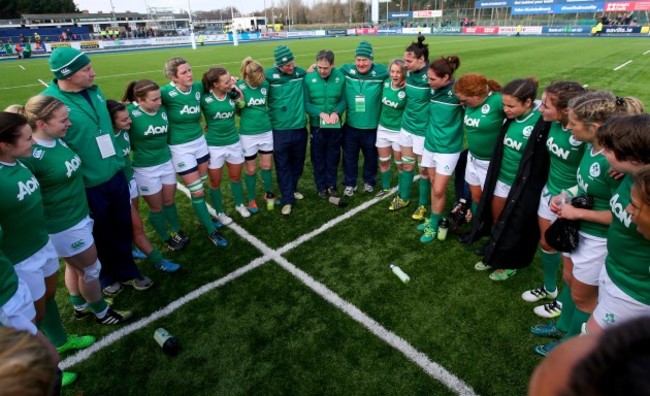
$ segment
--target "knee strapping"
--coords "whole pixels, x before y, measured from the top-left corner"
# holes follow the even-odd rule
[[[402,165],[403,161],[401,160],[395,160],[394,163],[399,166],[400,165]]]
[[[90,283],[94,281],[99,279],[101,268],[101,264],[99,260],[97,259],[93,264],[83,269],[84,273],[84,283]]]
[[[407,156],[403,156],[402,158],[402,162],[405,164],[414,164],[416,160],[414,157]]]
[[[208,174],[206,173],[202,173],[204,174],[200,174],[201,183],[202,182],[203,182],[207,181],[208,177]]]
[[[382,162],[389,162],[391,158],[391,155],[386,156],[388,157],[379,157],[379,161]]]
[[[203,192],[204,189],[202,180],[197,180],[187,186],[191,194],[197,194]]]

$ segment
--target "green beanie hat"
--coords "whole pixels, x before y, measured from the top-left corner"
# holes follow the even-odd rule
[[[364,41],[360,42],[355,52],[355,57],[363,57],[372,60],[374,59],[372,45],[368,42],[367,41]]]
[[[284,45],[280,45],[274,50],[275,66],[280,67],[294,60],[294,57],[291,51],[288,47]]]
[[[49,59],[50,70],[52,71],[57,79],[66,79],[91,62],[90,58],[83,52],[77,49],[70,47],[57,47],[52,53]]]

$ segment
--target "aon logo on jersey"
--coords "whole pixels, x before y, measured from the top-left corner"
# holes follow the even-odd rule
[[[589,183],[586,183],[581,174],[579,173],[578,172],[577,177],[578,185],[586,192],[588,193]]]
[[[197,106],[192,106],[186,105],[181,109],[180,113],[181,115],[186,114],[196,114],[200,113],[200,106],[196,105]]]
[[[476,118],[472,118],[466,115],[464,118],[464,122],[466,126],[471,127],[478,128],[480,123],[480,119]]]
[[[566,160],[570,154],[570,152],[569,151],[562,148],[558,145],[554,143],[554,138],[552,137],[548,139],[546,144],[549,151],[550,152],[556,156]]]
[[[21,181],[18,182],[18,186],[19,192],[17,196],[18,201],[22,201],[25,197],[25,196],[30,195],[34,192],[39,188],[39,184],[35,176],[33,176],[25,182]]]
[[[228,119],[233,117],[234,116],[234,112],[230,111],[231,112],[218,112],[214,115],[213,119]]]
[[[249,102],[246,104],[249,106],[254,106],[265,105],[266,103],[266,102],[265,98],[250,98]]]
[[[400,103],[394,102],[385,97],[382,98],[382,103],[387,106],[390,107],[394,108],[398,108],[399,104]]]
[[[632,221],[631,216],[625,209],[625,208],[622,204],[618,202],[620,197],[620,196],[617,192],[610,200],[610,206],[614,216],[627,228],[629,228]]]
[[[73,173],[78,170],[81,164],[81,162],[80,158],[76,155],[69,161],[65,161],[66,171],[66,175],[69,179]]]
[[[144,136],[153,134],[154,135],[167,133],[167,125],[161,126],[156,126],[150,125],[146,131],[144,132]]]
[[[517,151],[520,151],[522,147],[522,142],[515,141],[515,140],[509,137],[506,137],[504,140],[504,145]]]

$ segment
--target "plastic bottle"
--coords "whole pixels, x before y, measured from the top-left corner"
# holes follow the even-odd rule
[[[441,218],[438,223],[438,227],[437,238],[438,240],[443,241],[446,239],[449,227],[449,223],[447,219],[445,218]]]
[[[565,204],[567,204],[571,202],[571,197],[569,193],[565,190],[563,189],[559,195],[555,198],[555,202],[558,207],[560,207]]]
[[[158,328],[154,333],[154,338],[155,340],[163,350],[167,354],[173,356],[177,355],[179,348],[179,344],[177,339],[166,331],[164,328]]]
[[[343,208],[347,206],[347,203],[340,198],[338,197],[330,196],[328,200],[329,200],[329,202],[336,206]]]
[[[390,267],[392,271],[402,282],[406,284],[410,281],[410,277],[404,272],[398,266],[394,264],[390,264]]]

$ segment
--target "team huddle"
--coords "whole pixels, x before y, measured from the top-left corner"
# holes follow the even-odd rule
[[[0,324],[37,334],[59,353],[92,345],[96,338],[65,333],[55,298],[60,259],[65,260],[65,281],[76,318],[93,317],[98,324],[115,325],[131,319],[131,311],[112,308],[112,298],[126,286],[145,291],[154,282],[139,271],[134,259],[148,259],[158,270],[173,273],[181,266],[165,258],[146,235],[138,205],[141,196],[148,207],[147,220],[162,244],[174,252],[186,248],[190,237],[181,229],[175,198],[178,179],[190,192],[192,209],[210,241],[219,249],[229,245],[219,228],[234,222],[224,205],[221,186],[225,164],[236,213],[243,219],[278,206],[284,217],[299,209],[296,202],[307,197],[297,189],[305,164],[308,141],[318,199],[352,197],[359,189],[378,198],[391,196],[392,180],[397,179],[397,192],[386,209],[396,212],[409,206],[418,169],[417,200],[412,215],[422,244],[445,238],[448,183],[455,176],[457,195],[468,202],[467,207],[453,205],[463,221],[472,222],[471,232],[460,239],[464,242],[487,241],[478,249],[483,258],[473,268],[489,272],[491,281],[505,281],[530,264],[539,249],[544,275],[542,285],[521,295],[526,302],[549,301],[533,310],[541,317],[559,319],[531,327],[532,334],[564,340],[585,332],[594,333],[650,312],[650,118],[638,99],[618,97],[608,91],[588,90],[575,81],[556,81],[544,89],[538,101],[538,82],[533,78],[517,78],[504,85],[477,73],[454,77],[462,62],[454,55],[432,59],[423,35],[406,47],[403,57],[384,65],[375,63],[372,45],[364,40],[356,48],[354,62],[336,68],[334,52],[321,49],[307,70],[296,66],[292,51],[283,44],[274,50],[274,66],[266,68],[249,56],[242,62],[239,79],[221,67],[210,67],[197,82],[186,59],[170,58],[163,69],[170,82],[162,87],[148,78],[129,83],[121,100],[108,100],[94,81],[95,73],[87,54],[69,47],[57,47],[48,61],[55,78],[41,94],[0,114]],[[568,220],[578,230],[568,249],[549,240],[549,230]],[[546,356],[559,342],[535,346],[536,353]],[[74,382],[76,374],[63,372],[63,385]],[[259,172],[264,194],[257,196]],[[359,153],[364,157],[359,184]],[[206,195],[217,215],[210,216]],[[563,286],[556,285],[561,267]],[[343,181],[337,181],[341,162]]]

